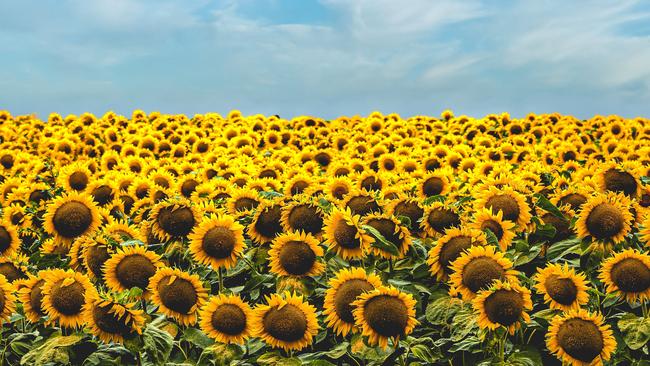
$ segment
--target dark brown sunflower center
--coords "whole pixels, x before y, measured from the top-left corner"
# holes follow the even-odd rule
[[[384,218],[373,218],[367,222],[367,225],[372,227],[378,231],[386,240],[394,244],[399,248],[401,248],[402,240],[400,237],[400,231],[395,232],[397,228],[395,224],[392,220]]]
[[[126,288],[130,288],[137,287],[145,291],[149,283],[149,279],[155,274],[156,268],[152,262],[147,258],[138,254],[134,254],[125,257],[118,263],[115,269],[117,278],[121,285]]]
[[[499,279],[503,279],[505,275],[505,271],[501,265],[494,259],[487,257],[478,257],[473,259],[468,263],[466,265],[463,270],[462,283],[474,293],[476,293],[480,290],[489,288],[493,281]]]
[[[107,185],[101,185],[93,190],[92,195],[94,200],[98,205],[103,206],[112,201],[114,197],[113,191],[111,187]]]
[[[410,201],[403,201],[395,205],[393,214],[396,216],[401,216],[408,217],[410,222],[410,226],[413,231],[420,231],[420,226],[418,221],[424,216],[424,211],[416,202]]]
[[[622,231],[625,224],[623,215],[617,207],[609,203],[602,203],[592,209],[586,220],[586,225],[590,235],[598,239],[605,239],[613,237]]]
[[[637,183],[634,177],[630,173],[617,170],[613,168],[604,173],[605,188],[609,191],[619,192],[623,192],[625,195],[632,196],[636,194],[637,187]]]
[[[169,188],[169,184],[168,180],[162,177],[158,177],[154,178],[154,183],[163,188]]]
[[[316,256],[314,252],[307,243],[300,241],[289,241],[281,247],[279,254],[279,261],[283,269],[291,275],[304,275],[312,268],[316,260]]]
[[[583,362],[589,363],[597,357],[603,349],[604,345],[602,334],[598,326],[591,321],[577,318],[573,318],[565,321],[559,328],[557,335],[557,339],[558,343],[563,350],[572,357]]]
[[[79,236],[85,232],[91,225],[93,220],[92,211],[81,202],[73,201],[65,203],[58,208],[54,214],[53,219],[54,227],[57,233],[66,238],[74,238]]]
[[[86,259],[86,263],[89,269],[97,278],[101,278],[102,274],[102,269],[105,261],[109,259],[110,255],[105,245],[93,245],[88,247],[87,248]]]
[[[521,294],[515,291],[500,289],[491,294],[485,299],[484,306],[485,311],[490,321],[507,327],[515,323],[520,318],[523,311],[524,304],[523,299]]]
[[[0,226],[0,253],[4,253],[11,245],[12,243],[12,239],[10,234],[6,229],[5,227]]]
[[[292,342],[300,340],[304,337],[307,330],[307,319],[304,313],[297,307],[291,304],[287,304],[280,309],[276,308],[271,308],[265,315],[263,321],[264,330],[270,334],[273,337],[285,342]]]
[[[126,323],[124,318],[118,316],[110,311],[113,305],[109,305],[107,306],[95,306],[92,311],[93,319],[96,325],[101,331],[112,334],[117,334],[122,336],[126,336],[133,332],[132,331],[131,327]]]
[[[587,200],[583,195],[575,193],[571,193],[563,197],[559,200],[560,206],[566,204],[570,205],[571,209],[575,211],[578,211]]]
[[[640,260],[636,258],[626,258],[613,265],[611,272],[611,277],[613,281],[621,291],[628,293],[635,293],[642,292],[650,288],[650,269]]]
[[[385,337],[395,337],[403,334],[408,324],[408,310],[404,303],[400,299],[386,295],[380,295],[372,298],[367,301],[364,307],[364,317],[370,327],[379,334]]]
[[[157,288],[161,302],[168,308],[176,312],[183,314],[189,314],[193,306],[198,302],[198,295],[196,289],[190,281],[182,278],[177,278],[170,284],[170,278],[166,277],[161,280],[158,285]]]
[[[89,182],[89,178],[88,177],[85,173],[81,172],[74,172],[69,176],[68,181],[71,188],[77,191],[81,191],[85,189],[87,186]]]
[[[242,212],[251,210],[255,208],[259,205],[258,201],[252,198],[246,197],[241,197],[236,200],[234,204],[236,212]]]
[[[568,221],[561,219],[550,213],[547,213],[542,216],[543,223],[549,224],[555,228],[556,232],[551,241],[555,242],[566,239],[572,234]]]
[[[569,305],[573,303],[577,298],[578,290],[575,284],[572,279],[566,278],[562,278],[557,275],[551,275],[545,280],[544,285],[546,291],[551,298],[556,302],[563,305]]]
[[[309,187],[309,183],[305,181],[298,181],[294,183],[291,189],[291,193],[294,195],[303,193],[305,189]]]
[[[463,236],[457,236],[452,238],[443,245],[440,251],[439,257],[439,261],[445,273],[450,274],[452,271],[449,265],[460,256],[464,251],[472,246],[472,241],[470,237],[462,235]]]
[[[202,249],[211,257],[221,259],[229,257],[231,255],[236,243],[236,239],[234,233],[226,227],[215,227],[208,230],[202,240]]]
[[[382,189],[382,183],[380,180],[373,176],[369,176],[362,180],[360,186],[364,189],[368,190],[369,191],[378,191]]]
[[[44,316],[45,314],[42,308],[42,297],[43,299],[42,291],[42,287],[44,283],[44,280],[39,280],[32,288],[30,292],[30,305],[33,311],[39,315]]]
[[[219,332],[234,336],[241,334],[246,328],[246,317],[244,312],[237,305],[231,304],[221,304],[213,313],[211,319],[212,326]]]
[[[293,230],[303,231],[315,235],[322,231],[323,219],[317,208],[306,204],[302,204],[291,208],[288,217],[288,223]]]
[[[433,209],[429,214],[427,218],[428,224],[437,232],[442,234],[447,229],[453,227],[459,226],[461,222],[459,216],[454,212],[452,210],[440,208],[441,209]]]
[[[336,291],[334,298],[335,310],[338,317],[347,323],[354,323],[353,311],[354,309],[351,305],[357,298],[360,294],[373,290],[374,288],[368,281],[361,279],[350,279],[341,284]]]
[[[255,223],[255,230],[264,236],[268,238],[274,238],[275,236],[283,231],[281,223],[281,207],[278,205],[274,205],[262,211],[259,215],[258,219]]]
[[[489,219],[489,220],[484,221],[481,225],[481,229],[483,230],[488,229],[494,234],[498,241],[499,240],[503,237],[504,232],[502,227],[497,221]]]
[[[183,182],[181,186],[181,191],[182,195],[188,198],[190,197],[192,193],[196,190],[196,188],[199,184],[200,183],[193,179],[191,179]]]
[[[63,280],[61,280],[53,285],[50,292],[51,305],[60,313],[69,316],[77,314],[80,312],[85,302],[85,288],[78,282],[74,282],[66,286],[62,286]]]
[[[18,279],[26,277],[25,273],[19,268],[11,262],[0,263],[0,274],[4,275],[6,279],[10,282],[12,282]]]
[[[436,177],[432,177],[423,182],[422,188],[424,195],[428,197],[438,195],[443,191],[444,187],[444,181],[440,178]]]
[[[164,231],[173,236],[184,236],[190,233],[195,224],[195,218],[190,208],[186,207],[182,207],[174,209],[173,207],[165,207],[160,210],[157,221],[160,226]]]
[[[346,249],[354,249],[359,248],[361,244],[360,239],[357,238],[358,231],[356,227],[342,220],[336,224],[334,232],[334,239],[338,245]]]
[[[336,185],[332,190],[332,196],[333,196],[337,199],[343,199],[349,192],[349,190],[347,186],[343,185]]]
[[[349,200],[346,206],[350,209],[353,214],[358,215],[364,216],[372,212],[377,212],[382,211],[380,207],[377,203],[372,197],[362,195],[353,197]]]
[[[37,191],[33,191],[29,196],[29,200],[30,202],[39,203],[47,198],[47,196],[45,192],[41,190],[35,190]]]
[[[520,214],[520,209],[517,200],[510,196],[505,194],[501,194],[492,197],[488,199],[485,206],[490,209],[495,213],[502,211],[503,213],[503,218],[513,222],[517,222]]]

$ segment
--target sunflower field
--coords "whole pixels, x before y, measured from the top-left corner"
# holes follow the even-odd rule
[[[528,115],[518,120],[505,114],[473,118],[446,111],[439,117],[372,114],[328,120],[305,116],[288,120],[275,116],[209,113],[192,117],[135,111],[130,118],[110,112],[101,117],[51,114],[47,120],[0,111],[0,365],[356,365],[650,365],[650,119],[600,115],[587,120],[558,114]]]

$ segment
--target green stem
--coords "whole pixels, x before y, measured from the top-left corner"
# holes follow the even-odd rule
[[[647,301],[642,301],[641,306],[642,304],[642,313],[644,318],[646,318],[650,316],[649,311],[648,313]]]
[[[500,364],[504,364],[505,362],[505,345],[507,338],[507,332],[504,332],[504,334],[503,338],[500,338],[499,343],[499,356]]]
[[[224,286],[223,283],[223,278],[222,269],[220,266],[218,270],[219,288],[219,293],[221,294],[223,291]]]

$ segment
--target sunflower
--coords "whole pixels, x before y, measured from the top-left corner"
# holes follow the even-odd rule
[[[251,320],[252,328],[252,333],[274,348],[281,348],[287,351],[301,350],[311,344],[319,329],[318,321],[316,315],[316,308],[304,300],[302,296],[286,292],[282,295],[274,294],[265,297],[267,304],[258,305],[253,311]]]
[[[119,242],[131,240],[138,240],[144,242],[144,239],[141,234],[140,229],[134,225],[129,224],[129,222],[125,220],[121,219],[111,219],[107,224],[102,227],[102,232],[111,237],[118,239],[117,241]]]
[[[252,330],[251,317],[252,315],[250,306],[237,295],[228,295],[220,294],[210,298],[199,311],[200,320],[199,325],[202,331],[211,338],[218,342],[226,344],[244,344],[246,340],[250,337]]]
[[[619,192],[629,197],[637,197],[639,194],[642,186],[638,176],[637,169],[631,169],[623,164],[618,164],[614,162],[610,162],[602,165],[596,176],[596,181],[603,192]]]
[[[28,279],[24,280],[21,287],[18,289],[17,294],[18,299],[22,304],[24,313],[26,317],[30,322],[35,323],[39,322],[46,314],[42,306],[44,278],[45,278],[47,273],[52,270],[41,270],[36,276],[30,275]]]
[[[84,325],[83,309],[84,305],[96,296],[96,290],[93,286],[88,277],[80,273],[70,270],[54,269],[44,273],[43,276],[42,294],[43,296],[41,304],[43,310],[50,318],[48,322],[57,322],[60,327],[65,328],[75,328]]]
[[[330,213],[325,221],[324,234],[324,238],[330,249],[333,250],[344,259],[354,259],[362,258],[372,239],[361,229],[360,220],[360,216],[352,214],[349,208],[343,209],[335,207]]]
[[[397,247],[398,251],[398,257],[403,257],[411,246],[412,238],[408,228],[399,222],[394,216],[383,214],[369,214],[364,219],[363,224],[371,227],[384,237],[383,238]],[[379,248],[371,245],[379,239],[371,236],[370,251],[374,254],[390,260],[393,256],[393,255]]]
[[[197,321],[198,309],[204,304],[207,299],[208,295],[198,275],[189,273],[178,269],[166,267],[160,267],[150,279],[148,290],[151,294],[151,299],[153,303],[159,307],[159,312],[169,317],[173,318],[182,325],[187,326],[194,325]]]
[[[588,289],[588,283],[584,275],[576,272],[566,264],[563,266],[559,264],[550,264],[543,268],[538,268],[537,273],[533,278],[536,282],[535,287],[538,293],[544,295],[544,302],[549,304],[550,308],[565,311],[577,309],[588,302],[589,298],[587,291]]]
[[[29,258],[22,254],[18,254],[17,252],[8,257],[0,257],[0,275],[3,275],[9,282],[13,283],[19,280],[28,278],[28,266]]]
[[[594,240],[600,242],[612,242],[617,243],[623,241],[631,229],[631,224],[633,217],[629,209],[631,201],[621,194],[610,193],[591,197],[582,207],[579,217],[575,225],[578,237],[583,238],[590,237]]]
[[[485,208],[489,209],[493,212],[502,212],[502,219],[510,221],[517,225],[516,230],[521,231],[525,230],[532,217],[530,212],[530,208],[526,202],[525,196],[508,186],[504,186],[499,188],[493,186],[479,193],[476,202],[476,210],[479,211]]]
[[[424,217],[425,213],[424,209],[420,205],[419,201],[416,199],[403,194],[400,194],[396,199],[392,200],[390,204],[388,204],[386,208],[388,213],[396,217],[404,217],[408,218],[410,229],[414,234],[419,234],[422,230],[420,223],[421,219]]]
[[[282,202],[281,198],[277,198],[270,201],[263,201],[257,208],[253,216],[251,224],[249,224],[246,231],[251,240],[259,244],[263,244],[271,241],[279,234],[283,232],[283,229],[281,221],[282,211]]]
[[[84,318],[86,327],[90,332],[105,343],[123,343],[125,340],[141,334],[145,323],[144,311],[135,309],[136,304],[132,303],[122,304],[118,302],[110,295],[100,295],[95,298],[87,302],[84,306]]]
[[[495,215],[492,210],[485,208],[475,213],[473,221],[469,226],[470,228],[474,228],[482,231],[489,230],[493,233],[498,241],[498,244],[501,251],[506,251],[515,236],[513,229],[515,224],[507,220],[503,220],[503,211],[499,211]]]
[[[333,201],[338,202],[342,201],[353,189],[353,184],[351,180],[345,176],[336,176],[329,179],[326,184],[324,188],[327,197]]]
[[[588,200],[591,195],[591,192],[582,188],[576,188],[570,187],[561,191],[550,197],[550,202],[559,207],[567,205],[574,212],[578,212],[581,208]]]
[[[417,303],[410,294],[402,292],[393,287],[380,286],[369,292],[362,293],[352,303],[355,325],[361,329],[361,334],[368,338],[368,343],[372,346],[377,345],[384,349],[388,346],[388,340],[391,339],[397,340],[410,334],[418,323],[415,317],[415,307]]]
[[[450,228],[459,227],[461,224],[460,216],[456,209],[447,204],[440,202],[435,202],[426,208],[422,219],[419,224],[429,236],[434,237],[445,234]]]
[[[335,331],[337,335],[345,337],[349,333],[356,330],[352,304],[361,294],[374,290],[382,285],[381,279],[376,274],[367,274],[363,268],[354,268],[343,269],[336,273],[334,277],[329,280],[328,284],[329,288],[325,291],[324,308],[323,313],[326,317],[327,326]]]
[[[363,190],[353,190],[343,199],[342,206],[350,209],[354,215],[358,215],[363,216],[373,213],[381,212],[382,210],[380,203],[376,200],[375,195],[367,191]]]
[[[633,303],[638,302],[642,303],[650,299],[650,255],[631,249],[626,249],[605,260],[602,264],[600,271],[599,277],[606,286],[607,293],[613,293],[622,295],[628,302]]]
[[[533,306],[530,290],[516,283],[505,282],[500,280],[495,280],[489,289],[480,290],[477,295],[472,301],[472,305],[475,311],[478,312],[478,326],[482,329],[494,330],[502,326],[506,328],[511,336],[515,331],[521,327],[520,320],[526,323],[530,321],[530,316],[525,312],[532,310]]]
[[[186,237],[193,229],[200,220],[201,215],[197,208],[188,200],[183,198],[179,199],[175,199],[158,203],[154,206],[149,215],[152,220],[152,232],[160,239],[164,241],[168,241],[174,238],[179,238]]]
[[[15,312],[15,308],[16,298],[13,293],[14,289],[13,287],[7,280],[3,275],[0,275],[0,324],[9,319],[10,316]]]
[[[103,267],[106,261],[112,257],[113,249],[108,240],[100,235],[89,237],[89,239],[81,250],[81,257],[84,267],[88,270],[87,274],[91,279],[102,278],[103,272]]]
[[[118,292],[128,290],[135,287],[139,288],[145,292],[145,296],[148,295],[146,291],[149,285],[151,277],[156,273],[157,269],[163,266],[160,256],[153,252],[148,250],[143,246],[123,246],[116,251],[104,264],[103,268],[104,274],[104,280],[107,286],[113,291]]]
[[[246,188],[238,189],[232,191],[232,195],[227,200],[227,207],[230,214],[239,217],[245,216],[251,213],[254,209],[258,207],[261,202],[257,192],[253,190]]]
[[[302,232],[291,231],[278,236],[272,241],[270,250],[268,252],[271,272],[282,276],[295,276],[299,277],[308,276],[314,276],[320,274],[324,269],[324,265],[318,260],[324,253],[323,249],[319,246],[319,241],[310,234]]]
[[[460,255],[468,249],[474,246],[483,246],[487,245],[485,234],[480,230],[469,228],[453,228],[448,230],[445,235],[438,239],[434,245],[430,250],[428,254],[427,264],[430,266],[430,272],[435,275],[439,281],[445,281],[452,272],[451,265]]]
[[[194,260],[205,265],[209,265],[215,269],[222,267],[226,269],[232,268],[236,263],[238,257],[242,255],[245,246],[243,233],[244,227],[228,215],[211,215],[207,218],[204,218],[188,237],[190,241],[189,250]]]
[[[318,237],[322,232],[323,228],[324,215],[320,207],[315,204],[305,197],[294,196],[292,200],[283,207],[281,213],[281,222],[285,231],[301,231]]]
[[[451,172],[447,170],[439,170],[439,171],[427,173],[420,181],[417,186],[418,192],[418,196],[423,199],[434,196],[439,195],[446,195],[451,189],[451,182],[449,176]]]
[[[605,324],[603,315],[595,313],[591,313],[583,309],[574,309],[553,318],[546,335],[546,345],[550,352],[556,355],[562,362],[575,366],[588,366],[603,365],[603,360],[609,360],[612,352],[616,349],[616,341],[609,325]]]
[[[4,220],[0,220],[0,256],[6,257],[11,256],[19,250],[20,246],[20,240],[16,228],[9,221],[2,219]]]
[[[489,288],[495,280],[501,280],[513,283],[517,283],[517,271],[513,270],[513,264],[502,252],[498,252],[494,246],[475,246],[470,248],[451,263],[452,273],[449,280],[451,287],[450,293],[453,295],[460,293],[463,299],[467,301],[472,300],[477,294],[481,290]]]
[[[84,191],[92,180],[93,175],[86,165],[82,163],[76,163],[62,168],[57,178],[58,184],[64,188],[68,192],[77,192]]]
[[[99,227],[101,218],[99,210],[89,195],[81,193],[70,193],[58,197],[52,201],[47,207],[47,211],[43,218],[44,222],[43,226],[46,231],[54,236],[64,242],[68,242],[80,236],[94,232]]]

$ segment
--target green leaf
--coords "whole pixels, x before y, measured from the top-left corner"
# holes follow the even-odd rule
[[[425,318],[434,325],[448,325],[450,320],[456,313],[462,309],[462,305],[458,300],[445,295],[439,297],[434,300],[429,302],[425,311]]]
[[[628,347],[633,350],[637,350],[647,345],[650,340],[650,318],[637,317],[637,316],[631,313],[627,313],[621,317],[617,324],[623,336],[625,342]]]
[[[399,250],[395,244],[385,239],[381,233],[373,227],[368,225],[363,225],[362,228],[366,231],[370,233],[375,239],[371,246],[375,247],[390,254],[394,256],[399,256]]]
[[[48,339],[45,343],[29,352],[22,357],[20,363],[22,365],[28,365],[43,366],[49,364],[68,364],[70,361],[70,355],[69,353],[71,346],[79,342],[84,337],[77,335],[63,336],[59,334],[55,334],[54,336]]]
[[[302,362],[299,358],[286,358],[282,357],[279,353],[275,352],[269,352],[260,356],[257,360],[257,364],[264,366],[301,366]]]
[[[164,365],[168,360],[172,350],[173,344],[173,337],[167,332],[158,328],[153,322],[147,325],[142,335],[143,343],[143,352],[148,359],[155,365]]]
[[[546,258],[552,262],[556,262],[570,254],[574,254],[581,255],[582,252],[581,247],[581,243],[580,239],[574,238],[556,242],[549,246],[546,252]]]
[[[518,366],[543,366],[541,356],[539,352],[536,348],[532,347],[525,347],[524,349],[513,351],[506,361],[505,365]]]
[[[497,247],[499,246],[499,242],[497,237],[496,236],[490,229],[487,228],[483,230],[486,236],[488,245],[492,245]]]
[[[410,352],[412,353],[414,357],[420,360],[424,361],[428,363],[434,363],[440,359],[439,355],[435,354],[431,348],[423,344],[419,344],[410,348]]]
[[[397,215],[396,217],[400,222],[403,225],[410,229],[414,228],[412,226],[411,220],[409,217],[401,215]]]
[[[544,196],[544,195],[538,193],[533,196],[537,199],[536,206],[541,208],[555,216],[560,219],[566,221],[566,219],[561,211]]]
[[[454,342],[461,340],[478,328],[476,315],[472,309],[464,307],[455,314],[451,323],[451,338]]]
[[[191,327],[184,330],[183,333],[183,338],[190,343],[196,345],[200,348],[203,349],[213,344],[215,342],[200,330],[196,328]]]
[[[441,202],[441,203],[445,202],[446,198],[445,196],[439,195],[435,195],[433,196],[428,197],[423,201],[423,205],[427,206],[430,205],[435,202]]]

